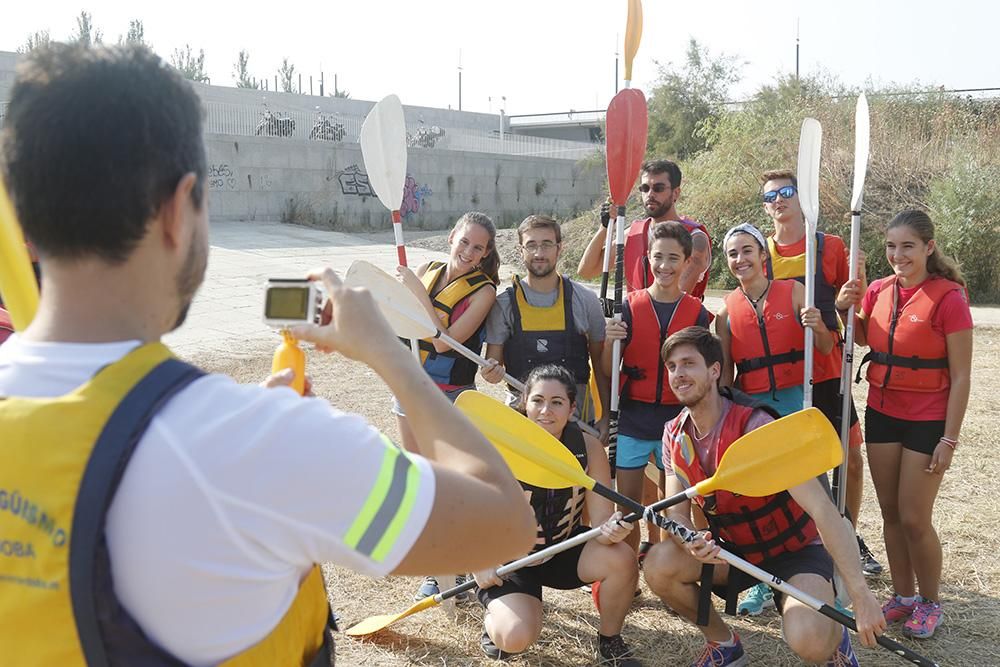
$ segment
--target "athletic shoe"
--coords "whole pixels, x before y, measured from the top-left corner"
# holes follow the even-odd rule
[[[768,585],[762,583],[758,583],[750,589],[738,606],[738,615],[744,615],[757,616],[761,614],[765,608],[774,608],[773,591]]]
[[[745,654],[738,636],[734,632],[735,646],[723,646],[714,642],[708,642],[705,646],[703,652],[690,667],[743,667],[748,664],[749,658]]]
[[[635,659],[632,651],[619,634],[610,637],[606,637],[598,633],[598,648],[601,659],[600,664],[615,667],[641,667],[641,663]]]
[[[647,541],[642,541],[639,546],[637,553],[637,557],[639,569],[642,569],[645,558],[653,544]]]
[[[414,596],[414,601],[419,601],[436,595],[440,593],[439,585],[435,577],[427,576],[415,595]]]
[[[909,619],[915,609],[916,603],[912,602],[908,604],[903,603],[899,595],[893,595],[882,606],[882,612],[887,623],[891,624],[903,621]]]
[[[877,576],[883,574],[883,566],[876,559],[859,534],[857,540],[860,553],[861,565],[864,575],[869,576]]]
[[[825,663],[825,667],[859,667],[859,663],[852,647],[848,630],[844,627],[841,641],[831,659]]]
[[[903,626],[903,634],[913,638],[931,638],[943,620],[943,611],[940,604],[925,600],[921,598],[915,605],[912,615]]]
[[[464,591],[451,598],[457,603],[465,603],[472,599],[472,591]],[[464,584],[469,580],[470,576],[463,574],[455,576],[455,586],[460,586]]]
[[[497,647],[485,629],[484,628],[481,640],[481,648],[486,656],[494,660],[506,660],[518,654],[518,653],[503,651]]]

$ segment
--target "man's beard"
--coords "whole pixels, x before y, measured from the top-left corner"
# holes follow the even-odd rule
[[[177,277],[177,290],[181,306],[177,317],[171,330],[176,330],[184,323],[194,297],[204,278],[207,265],[208,247],[207,240],[202,238],[196,231],[196,237],[192,241],[192,246]]]
[[[556,268],[556,262],[548,263],[544,269],[539,268],[535,268],[535,264],[533,262],[529,262],[526,266],[527,271],[534,277],[539,278],[544,278],[552,274]]]
[[[652,210],[644,205],[644,208],[648,216],[655,219],[663,217],[669,212],[670,208],[670,203],[665,203],[660,205],[656,208]]]
[[[705,399],[713,389],[712,383],[707,383],[698,394],[693,396],[690,394],[682,400],[678,398],[684,406],[690,408],[695,406]]]

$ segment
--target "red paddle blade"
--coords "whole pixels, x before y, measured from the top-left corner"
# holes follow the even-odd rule
[[[632,88],[620,91],[612,100],[608,108],[606,118],[608,180],[611,196],[616,205],[624,205],[638,176],[646,150],[648,126],[648,111],[645,98],[641,90]]]

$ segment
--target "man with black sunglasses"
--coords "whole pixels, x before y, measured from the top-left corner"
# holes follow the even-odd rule
[[[680,278],[681,291],[703,300],[711,265],[711,243],[707,228],[699,222],[679,215],[674,207],[681,194],[682,171],[674,162],[667,160],[656,160],[643,163],[639,190],[648,218],[633,221],[626,231],[624,264],[626,284],[628,291],[644,290],[654,282],[647,258],[651,224],[667,221],[680,221],[692,235],[693,247],[689,265]],[[601,275],[603,268],[603,256],[610,215],[610,205],[606,204],[601,208],[601,225],[588,245],[578,265],[578,272],[583,279],[592,279]]]
[[[849,256],[843,240],[838,236],[817,232],[815,305],[819,309],[828,328],[835,333],[838,341],[829,355],[816,355],[813,376],[813,404],[822,411],[839,431],[841,409],[840,384],[843,341],[839,333],[841,328],[838,312],[844,317],[850,305],[837,303],[839,288],[849,280]],[[776,170],[763,173],[762,203],[765,212],[774,224],[774,233],[768,239],[767,275],[774,279],[789,278],[804,282],[806,227],[798,196],[796,176],[791,170]],[[860,446],[863,441],[856,412],[852,402],[850,412],[851,427],[849,445],[846,506],[849,517],[855,523],[861,507],[864,469]],[[871,576],[881,573],[882,568],[859,535],[858,539],[864,573]],[[864,257],[859,258],[859,277],[866,283]]]

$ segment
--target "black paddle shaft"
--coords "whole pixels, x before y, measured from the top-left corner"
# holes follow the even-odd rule
[[[693,541],[697,537],[697,533],[656,513],[661,510],[689,499],[685,493],[677,494],[652,505],[647,508],[640,503],[617,492],[599,483],[595,483],[593,490],[600,495],[620,505],[631,508],[633,512],[622,520],[632,522],[642,518],[653,521],[661,528],[687,542]],[[808,605],[818,612],[856,633],[857,627],[854,619],[817,600],[810,600],[810,596],[789,585],[771,574],[771,581],[761,580],[765,583],[782,585],[786,590],[781,591]],[[925,667],[939,667],[936,663],[885,636],[880,636],[875,639],[879,645],[911,663]]]

